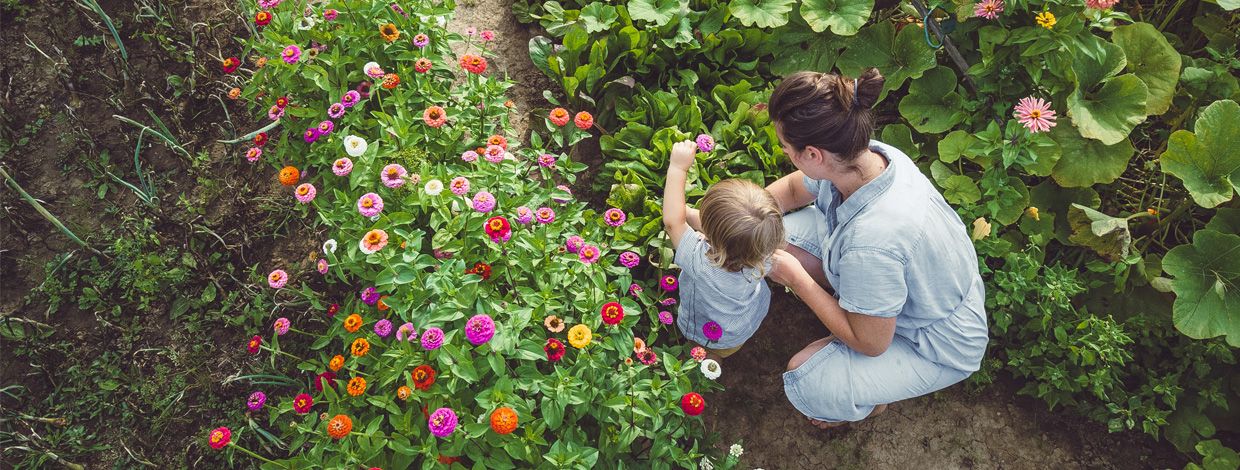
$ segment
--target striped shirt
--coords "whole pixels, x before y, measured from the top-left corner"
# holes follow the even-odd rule
[[[687,227],[675,254],[674,261],[682,270],[679,279],[681,305],[677,325],[685,337],[711,349],[726,349],[739,346],[749,339],[758,328],[768,312],[771,293],[766,281],[757,270],[748,268],[733,273],[710,262],[706,254],[710,246],[703,235]],[[703,326],[712,320],[722,327],[722,337],[717,341],[708,341],[703,332]],[[770,270],[769,259],[765,269]]]

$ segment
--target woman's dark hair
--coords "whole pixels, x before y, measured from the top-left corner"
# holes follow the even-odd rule
[[[876,68],[869,68],[854,80],[832,73],[798,72],[785,78],[773,91],[768,103],[770,118],[778,124],[786,142],[799,151],[809,145],[837,154],[842,161],[850,162],[866,149],[874,129],[874,120],[871,108],[878,100],[885,79]]]

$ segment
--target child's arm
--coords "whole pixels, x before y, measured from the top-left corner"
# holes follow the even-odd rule
[[[693,165],[696,143],[687,140],[674,144],[670,157],[670,162],[665,182],[663,208],[663,220],[665,229],[671,239],[674,250],[678,249],[680,240],[688,228],[687,219],[687,209],[685,191],[688,169]]]
[[[701,223],[700,211],[695,208],[689,207],[687,210],[687,221],[688,225],[694,229],[695,231],[702,232]]]

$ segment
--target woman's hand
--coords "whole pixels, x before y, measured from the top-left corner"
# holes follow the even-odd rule
[[[803,286],[805,282],[814,283],[813,279],[805,269],[797,258],[788,252],[783,250],[777,249],[772,256],[772,269],[768,276],[774,281],[791,288],[795,291],[798,287]]]

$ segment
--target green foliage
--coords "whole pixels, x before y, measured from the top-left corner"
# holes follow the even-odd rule
[[[1214,207],[1232,199],[1234,192],[1240,192],[1240,154],[1234,151],[1240,144],[1240,127],[1235,124],[1240,121],[1240,104],[1234,101],[1226,100],[1213,103],[1203,110],[1193,132],[1178,130],[1171,135],[1166,152],[1159,157],[1164,170],[1184,180],[1184,184],[1198,204],[1204,207]]]

